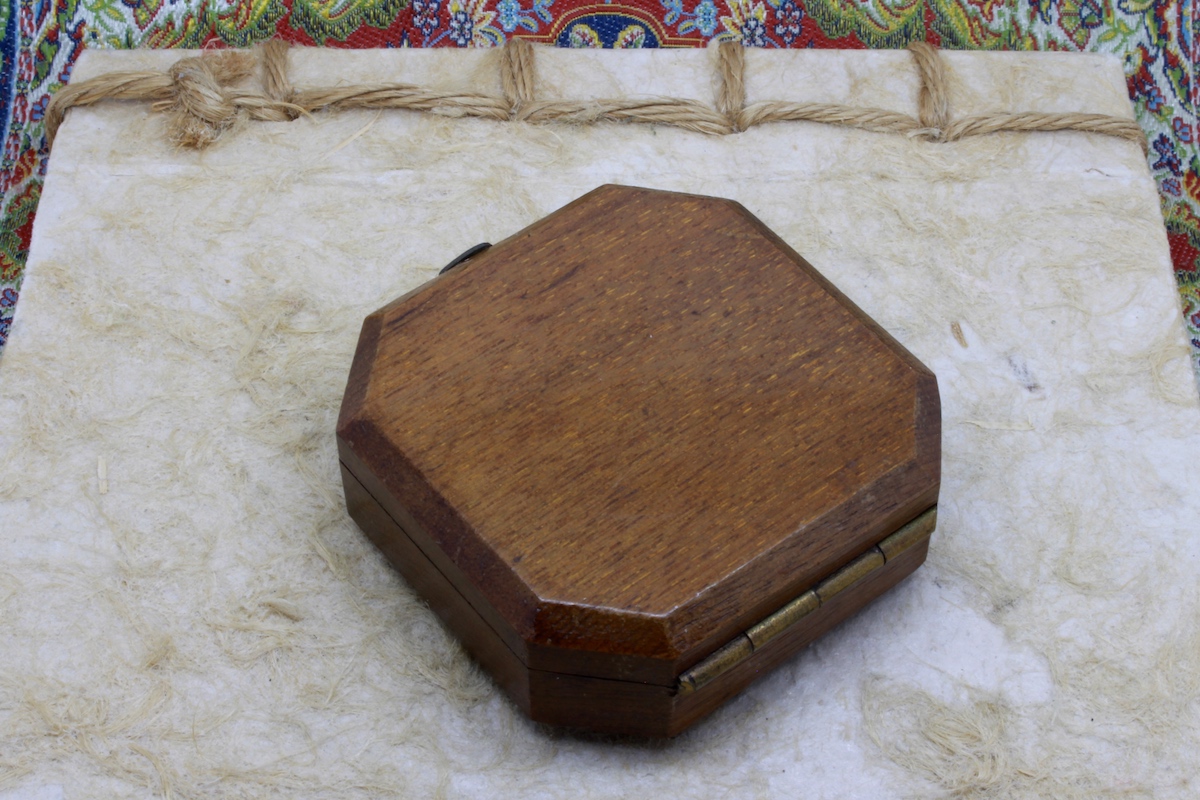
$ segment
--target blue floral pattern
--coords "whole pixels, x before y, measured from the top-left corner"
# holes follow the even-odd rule
[[[539,28],[541,23],[550,24],[553,20],[553,16],[549,9],[554,0],[535,0],[529,8],[525,8],[516,0],[500,0],[497,4],[497,17],[503,30],[508,33],[515,32],[518,28],[535,33]]]
[[[439,26],[439,17],[442,4],[441,0],[411,0],[414,26],[428,39]]]
[[[776,9],[776,17],[777,21],[774,30],[775,35],[779,37],[785,46],[790,46],[799,36],[801,32],[801,25],[804,15],[802,9],[792,0],[783,0]]]

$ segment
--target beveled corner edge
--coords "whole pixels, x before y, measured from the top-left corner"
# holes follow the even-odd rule
[[[678,694],[688,694],[698,690],[752,656],[756,652],[840,594],[865,580],[888,563],[928,540],[936,527],[937,509],[935,505],[878,543],[847,565],[735,637],[711,655],[680,675],[677,685]]]
[[[367,397],[374,359],[377,351],[382,328],[381,312],[377,311],[364,319],[360,332],[339,411],[336,428],[339,435],[361,411]]]
[[[848,298],[742,204],[730,199],[617,184],[604,184],[569,202],[552,214],[501,240],[458,270],[452,270],[417,287],[379,309],[363,324],[365,338],[368,322],[374,321],[375,331],[372,354],[380,338],[419,309],[423,302],[412,302],[440,283],[447,285],[466,278],[469,270],[484,268],[496,253],[532,234],[550,219],[566,209],[589,202],[602,202],[625,193],[657,194],[719,202],[747,221],[820,283],[825,291],[854,312],[857,317],[885,341],[893,352],[912,367],[917,379],[914,415],[918,429],[916,462],[931,462],[933,486],[938,484],[940,431],[939,398],[934,374]],[[538,628],[555,627],[550,618],[559,615],[573,619],[580,612],[577,607],[538,597],[535,593],[523,594],[518,613],[490,593],[481,594],[475,600],[481,600],[494,624],[501,623],[506,639],[513,635],[520,640],[530,669],[553,667],[575,674],[592,675],[593,669],[580,670],[574,657],[581,654],[593,659],[596,654],[588,651],[539,642]],[[678,671],[680,660],[687,664],[686,646],[676,641],[666,627],[662,627],[663,642],[655,641],[652,653],[612,654],[620,663],[628,660],[653,662],[652,674],[639,674],[634,680],[678,684],[678,673],[669,669],[673,660]],[[339,444],[353,446],[354,433],[343,422],[366,422],[364,403],[369,392],[368,381],[364,380],[357,404],[359,413],[338,421]],[[461,592],[464,569],[456,564],[447,568]],[[344,415],[350,403],[351,391],[348,387],[342,410]],[[644,620],[649,626],[662,625],[661,617]],[[499,572],[509,565],[501,563],[491,564]],[[932,500],[936,503],[937,491],[934,487]],[[425,535],[417,539],[428,545]],[[512,570],[505,578],[516,578]],[[378,477],[372,473],[358,478]],[[622,663],[622,673],[629,667]],[[926,430],[932,420],[934,428]],[[693,661],[692,670],[700,665]],[[389,513],[395,510],[388,503]],[[642,617],[632,612],[631,617]]]

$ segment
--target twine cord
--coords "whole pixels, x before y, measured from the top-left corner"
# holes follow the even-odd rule
[[[533,102],[535,98],[536,76],[533,48],[526,40],[515,38],[507,42],[502,53],[501,77],[503,92],[515,118],[519,119],[523,106]]]
[[[262,52],[263,56],[260,60],[261,72],[261,80],[266,97],[276,102],[291,102],[294,95],[294,90],[288,75],[287,55],[290,48],[285,41],[274,39],[262,44]]]
[[[744,130],[745,126],[741,116],[746,104],[746,97],[744,80],[745,70],[745,48],[732,43],[724,43],[718,47],[718,57],[720,76],[717,97],[717,109],[725,118],[734,132]]]
[[[920,86],[918,94],[918,117],[921,127],[930,131],[944,131],[948,126],[950,119],[950,111],[947,70],[944,62],[935,48],[923,42],[913,42],[908,48],[917,67],[920,79]]]
[[[954,118],[950,109],[948,67],[937,49],[919,41],[908,46],[919,77],[918,116],[882,109],[833,104],[768,101],[746,105],[745,50],[739,42],[725,42],[718,46],[718,83],[715,108],[694,100],[662,97],[640,97],[578,101],[537,99],[536,49],[523,39],[513,38],[503,48],[500,71],[502,96],[470,92],[444,92],[407,84],[356,85],[297,91],[288,77],[288,45],[278,39],[267,42],[254,52],[222,51],[179,59],[167,72],[114,72],[70,84],[53,96],[45,115],[46,138],[52,143],[70,108],[111,100],[151,101],[154,110],[170,114],[168,129],[171,140],[182,147],[207,148],[242,120],[285,122],[316,112],[349,109],[404,109],[453,116],[471,116],[503,121],[588,123],[614,121],[670,125],[709,135],[734,134],[769,122],[806,121],[944,142],[1000,132],[1076,131],[1116,137],[1137,143],[1147,153],[1146,138],[1136,120],[1091,113],[995,112]],[[260,91],[238,88],[258,67]]]

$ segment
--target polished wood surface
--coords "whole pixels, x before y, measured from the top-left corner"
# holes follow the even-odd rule
[[[345,466],[341,468],[348,508],[353,518],[415,589],[524,714],[539,722],[604,733],[659,738],[676,736],[719,708],[758,678],[764,676],[911,574],[926,558],[929,540],[922,540],[787,629],[734,668],[697,691],[686,694],[674,686],[533,669],[496,634],[473,606],[458,592]]]
[[[925,560],[928,543],[926,539],[920,545],[884,567],[807,618],[799,625],[702,689],[690,694],[670,691],[658,686],[553,673],[531,671],[529,716],[538,721],[602,732],[652,737],[674,737],[706,717],[757,679],[766,675],[908,576]]]
[[[719,199],[613,186],[598,189],[380,310],[365,321],[338,425],[339,454],[355,481],[485,627],[461,637],[491,634],[526,670],[672,687],[680,673],[937,502],[940,458],[940,413],[934,376],[738,203]]]

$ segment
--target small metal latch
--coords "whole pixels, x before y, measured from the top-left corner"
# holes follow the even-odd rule
[[[681,675],[678,680],[677,690],[681,695],[693,692],[748,658],[757,650],[783,633],[837,595],[862,581],[891,560],[928,538],[936,527],[937,511],[935,506],[901,528],[838,571],[747,630]]]
[[[455,258],[439,271],[439,275],[444,274],[483,251],[491,247],[491,243],[487,242],[483,242],[470,248]]]

